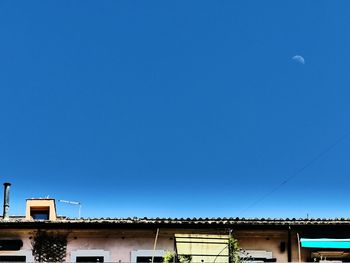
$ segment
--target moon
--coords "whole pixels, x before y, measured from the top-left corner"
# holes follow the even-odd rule
[[[305,59],[300,55],[296,55],[291,58],[299,63],[304,65],[305,63]]]

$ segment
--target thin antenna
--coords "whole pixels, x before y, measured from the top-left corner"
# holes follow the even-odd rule
[[[73,205],[79,205],[78,216],[79,220],[81,217],[81,212],[82,206],[81,202],[75,201],[59,200],[59,202]]]

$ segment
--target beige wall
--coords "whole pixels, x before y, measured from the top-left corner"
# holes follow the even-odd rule
[[[71,261],[71,254],[80,250],[100,250],[109,252],[109,261],[116,262],[130,262],[131,258],[131,252],[137,250],[153,250],[155,234],[156,230],[141,230],[137,231],[125,230],[78,230],[74,231],[68,230],[62,232],[68,234],[67,253],[66,261]],[[255,250],[262,250],[271,251],[278,262],[287,262],[288,258],[287,253],[287,249],[283,252],[280,251],[280,242],[283,241],[287,242],[287,233],[282,231],[237,231],[233,233],[238,240],[241,248]],[[19,231],[17,230],[0,230],[0,238],[18,238],[22,239],[24,243],[21,252],[26,253],[32,250],[31,241],[36,231],[28,230]],[[174,251],[174,233],[182,232],[178,230],[163,231],[161,228],[156,250]],[[293,245],[293,261],[298,261],[297,254],[297,246]],[[2,251],[0,254],[6,255],[6,251]]]
[[[32,250],[31,239],[28,237],[32,236],[30,232],[31,231],[21,231],[15,230],[8,229],[4,230],[0,230],[0,238],[3,239],[20,239],[23,241],[23,245],[20,251],[0,251],[0,255],[5,255],[22,256],[26,256],[27,260],[28,261],[33,262]]]
[[[67,256],[66,260],[71,262],[71,252],[79,250],[104,250],[110,252],[110,261],[115,262],[130,262],[131,258],[131,251],[136,250],[153,250],[154,238],[129,238],[125,237],[124,239],[120,238],[91,238],[83,237],[85,238],[70,239],[68,243],[67,250]],[[168,250],[173,251],[174,246],[173,241],[168,238],[159,238],[158,241],[157,250]]]
[[[287,245],[284,252],[281,253],[280,244],[283,240],[287,244],[288,235],[286,231],[267,231],[257,230],[255,231],[238,231],[234,232],[235,237],[238,239],[239,245],[242,248],[248,250],[264,250],[272,252],[274,258],[276,258],[278,262],[288,262]]]
[[[64,234],[68,234],[66,261],[70,262],[71,258],[72,252],[80,250],[101,250],[108,251],[110,256],[109,260],[115,262],[130,262],[131,258],[131,252],[137,250],[153,250],[154,240],[155,234],[153,230],[147,231],[113,231],[109,230],[93,231],[61,231],[60,232]],[[27,230],[22,231],[16,230],[0,230],[0,238],[5,239],[21,239],[23,242],[23,246],[20,251],[0,251],[0,255],[26,255],[28,260],[32,263],[33,259],[31,253],[32,247],[31,243],[35,234],[35,231]],[[156,250],[174,251],[174,239],[168,236],[169,235],[163,236],[159,235]],[[54,234],[58,232],[53,230]]]

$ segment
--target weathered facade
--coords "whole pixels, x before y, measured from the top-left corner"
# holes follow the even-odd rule
[[[237,239],[242,249],[246,250],[247,256],[251,255],[255,260],[284,262],[291,261],[299,261],[299,244],[297,236],[311,238],[347,238],[350,234],[350,220],[340,219],[333,220],[309,219],[257,219],[221,218],[211,219],[205,218],[201,219],[160,219],[138,218],[116,219],[58,219],[54,221],[32,221],[19,218],[11,218],[7,220],[0,220],[0,237],[3,242],[10,240],[20,240],[24,243],[18,250],[0,250],[0,258],[6,256],[25,256],[27,262],[35,261],[32,252],[34,239],[38,233],[46,232],[50,235],[56,235],[65,237],[67,241],[65,261],[77,262],[77,257],[100,257],[105,262],[137,262],[138,257],[148,258],[153,256],[162,258],[166,251],[175,251],[177,246],[175,236],[179,234],[198,235],[210,237],[220,235],[226,235],[230,230]],[[349,261],[348,248],[308,248],[300,247],[300,261],[312,261],[316,258],[325,258]],[[155,251],[153,251],[157,230],[159,230]],[[218,258],[215,262],[228,262]],[[207,255],[203,253],[203,258]]]
[[[35,261],[102,262],[151,262],[161,262],[168,251],[191,256],[193,262],[206,262],[229,263],[229,257],[228,238],[232,235],[238,240],[240,248],[239,256],[247,261],[264,262],[287,262],[333,260],[340,261],[350,261],[350,255],[350,223],[350,219],[262,219],[226,218],[113,218],[87,219],[70,219],[56,215],[55,201],[51,199],[29,199],[27,202],[26,215],[22,217],[8,217],[8,209],[0,220],[0,261],[20,261],[31,262]]]

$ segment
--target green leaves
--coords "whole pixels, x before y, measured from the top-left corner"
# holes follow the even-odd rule
[[[236,263],[240,262],[239,252],[240,250],[238,240],[232,237],[230,237],[228,241],[229,253],[230,258],[232,263]]]
[[[65,262],[66,252],[67,240],[66,236],[44,232],[42,231],[38,231],[32,242],[33,250],[33,255],[36,262]]]
[[[176,262],[183,263],[191,263],[192,259],[192,256],[190,255],[180,255],[176,256],[175,253],[175,252],[168,251],[164,256],[164,263],[171,263]],[[175,261],[174,260],[175,258]]]

